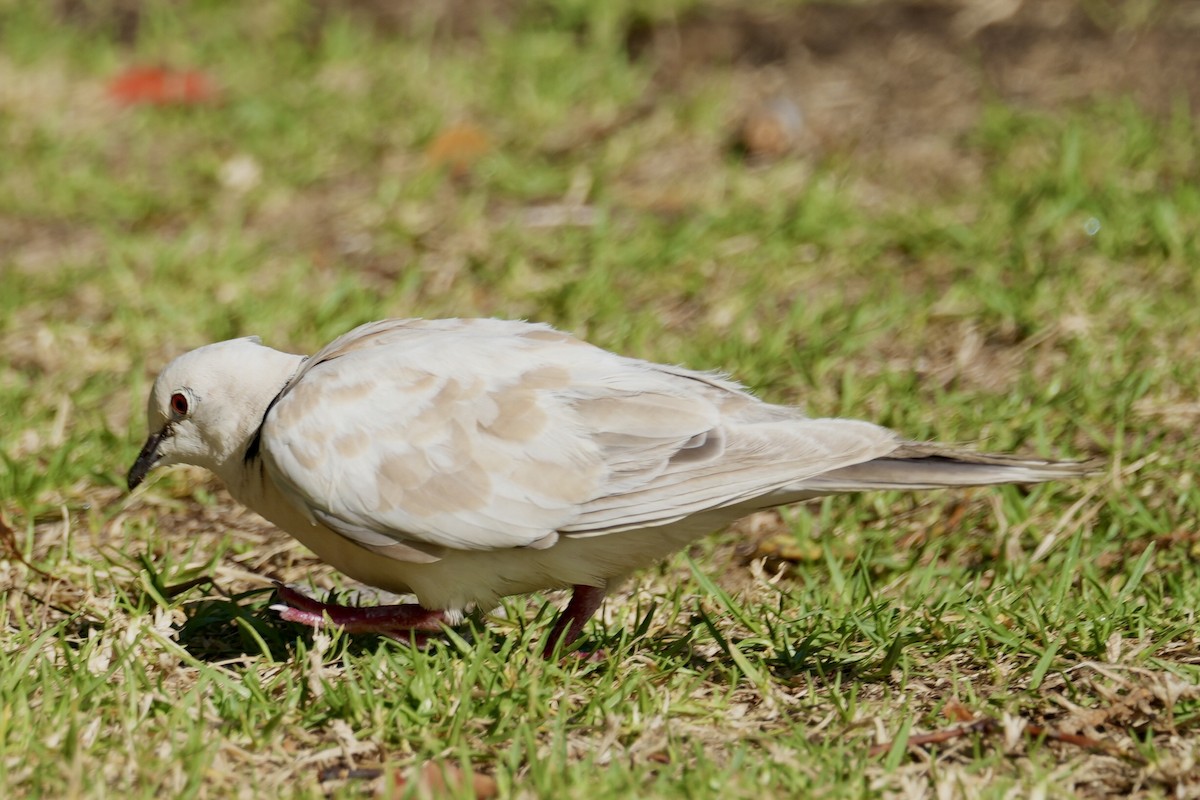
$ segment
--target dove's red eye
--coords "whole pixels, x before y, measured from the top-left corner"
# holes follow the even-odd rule
[[[170,399],[170,405],[171,409],[176,415],[183,416],[187,415],[189,408],[188,398],[183,393],[174,393]]]

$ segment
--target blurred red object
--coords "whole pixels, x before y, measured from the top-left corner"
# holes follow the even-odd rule
[[[492,146],[490,138],[484,130],[470,123],[460,123],[442,130],[433,140],[426,149],[426,156],[433,165],[449,167],[452,174],[461,177],[466,175],[474,164],[491,150]]]
[[[122,105],[196,105],[214,101],[218,95],[217,87],[206,75],[197,71],[179,71],[158,67],[131,67],[110,80],[107,87],[108,95]]]

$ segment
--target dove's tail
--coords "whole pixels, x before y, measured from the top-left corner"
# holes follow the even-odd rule
[[[799,488],[824,493],[852,492],[889,489],[908,490],[1010,484],[1028,484],[1081,477],[1101,471],[1103,464],[1101,460],[1078,461],[1054,461],[1024,458],[1010,455],[978,453],[933,445],[905,444],[887,456],[831,471],[805,480]]]

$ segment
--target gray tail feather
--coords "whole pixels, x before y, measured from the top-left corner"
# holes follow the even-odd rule
[[[1026,458],[1012,455],[979,453],[929,444],[912,443],[903,445],[888,456],[831,471],[805,480],[798,486],[788,488],[832,493],[887,489],[908,490],[1010,484],[1028,484],[1081,477],[1101,471],[1105,462],[1101,460],[1077,461],[1054,461]]]

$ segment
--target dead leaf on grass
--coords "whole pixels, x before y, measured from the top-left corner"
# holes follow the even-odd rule
[[[212,102],[218,99],[219,93],[215,84],[205,73],[193,70],[177,70],[161,67],[130,67],[109,81],[107,91],[110,97],[121,105],[131,106],[138,105],[198,105]]]
[[[961,723],[973,721],[975,716],[967,707],[957,700],[950,700],[946,705],[943,710],[945,716],[952,721]]]
[[[741,122],[734,141],[735,150],[750,159],[762,161],[780,158],[801,148],[805,141],[812,138],[799,104],[789,97],[776,96],[754,107]]]
[[[429,162],[435,166],[448,168],[453,175],[462,177],[484,156],[492,150],[492,144],[490,138],[484,130],[470,123],[460,123],[442,130],[432,141],[426,149],[426,156]]]
[[[403,789],[415,784],[416,796],[423,797],[462,796],[463,788],[469,785],[471,795],[479,800],[495,797],[499,791],[495,779],[490,776],[474,771],[467,774],[458,765],[428,761],[405,776],[398,776],[396,780],[396,788]]]
[[[369,793],[390,797],[397,794],[425,799],[464,796],[464,791],[477,800],[487,800],[498,795],[498,786],[496,780],[490,776],[473,770],[468,773],[455,764],[437,762],[430,760],[405,771],[394,771],[392,787],[387,787],[386,783],[364,787]],[[378,781],[390,772],[384,765],[340,764],[323,769],[318,774],[318,781],[330,789],[351,781],[368,783]]]

